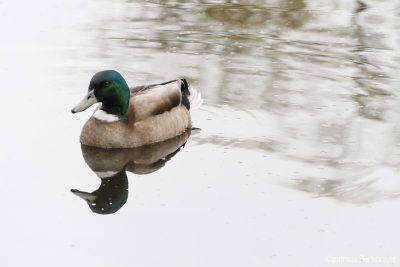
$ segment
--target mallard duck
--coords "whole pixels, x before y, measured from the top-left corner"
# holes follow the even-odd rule
[[[97,147],[108,148],[129,148],[142,146],[163,141],[179,135],[192,126],[190,112],[200,106],[203,101],[200,93],[189,87],[185,78],[162,83],[129,88],[121,74],[113,70],[105,70],[95,74],[89,84],[88,92],[82,101],[72,108],[72,113],[81,112],[97,102],[101,103],[83,127],[80,137],[81,144]]]

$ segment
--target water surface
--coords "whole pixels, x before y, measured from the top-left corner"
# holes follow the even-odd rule
[[[310,0],[280,1],[198,1],[192,4],[181,1],[39,1],[23,3],[0,1],[0,75],[2,82],[2,119],[0,165],[2,169],[0,193],[3,203],[1,266],[246,266],[324,266],[341,257],[395,258],[393,263],[377,263],[376,266],[400,266],[397,210],[400,195],[399,104],[399,4],[395,1],[335,1],[331,3]],[[192,132],[185,146],[156,164],[154,171],[135,173],[132,168],[121,174],[129,184],[129,194],[120,208],[109,216],[93,213],[86,203],[71,193],[70,188],[92,193],[102,183],[86,160],[79,142],[79,131],[94,109],[73,116],[69,111],[83,96],[93,74],[104,69],[117,69],[132,86],[184,77],[203,94],[204,106],[193,114],[194,126],[202,130]],[[341,266],[351,266],[355,264],[340,262]],[[107,161],[112,155],[98,157]]]

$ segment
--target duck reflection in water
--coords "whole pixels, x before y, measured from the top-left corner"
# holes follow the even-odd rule
[[[185,144],[190,135],[190,130],[186,130],[183,134],[168,140],[142,147],[135,148],[113,149],[107,149],[81,145],[82,153],[85,161],[101,180],[101,184],[98,189],[90,193],[71,188],[71,192],[85,200],[92,211],[99,214],[111,214],[116,212],[126,203],[128,196],[128,180],[126,172],[127,171],[137,174],[148,174],[156,171],[165,166],[166,162],[176,155]]]

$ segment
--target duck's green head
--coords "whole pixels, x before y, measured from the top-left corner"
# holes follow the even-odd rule
[[[91,80],[87,94],[82,101],[77,104],[71,111],[73,113],[80,112],[85,110],[92,105],[96,103],[101,102],[102,103],[101,110],[102,110],[109,114],[118,116],[119,117],[126,121],[127,119],[126,113],[129,105],[130,92],[127,84],[124,78],[117,71],[111,70],[106,70],[96,73]]]

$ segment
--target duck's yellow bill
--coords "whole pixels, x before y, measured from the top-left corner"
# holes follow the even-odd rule
[[[71,110],[72,113],[75,113],[83,111],[90,107],[92,105],[98,102],[97,99],[94,94],[94,90],[90,90],[87,95],[73,108]]]

